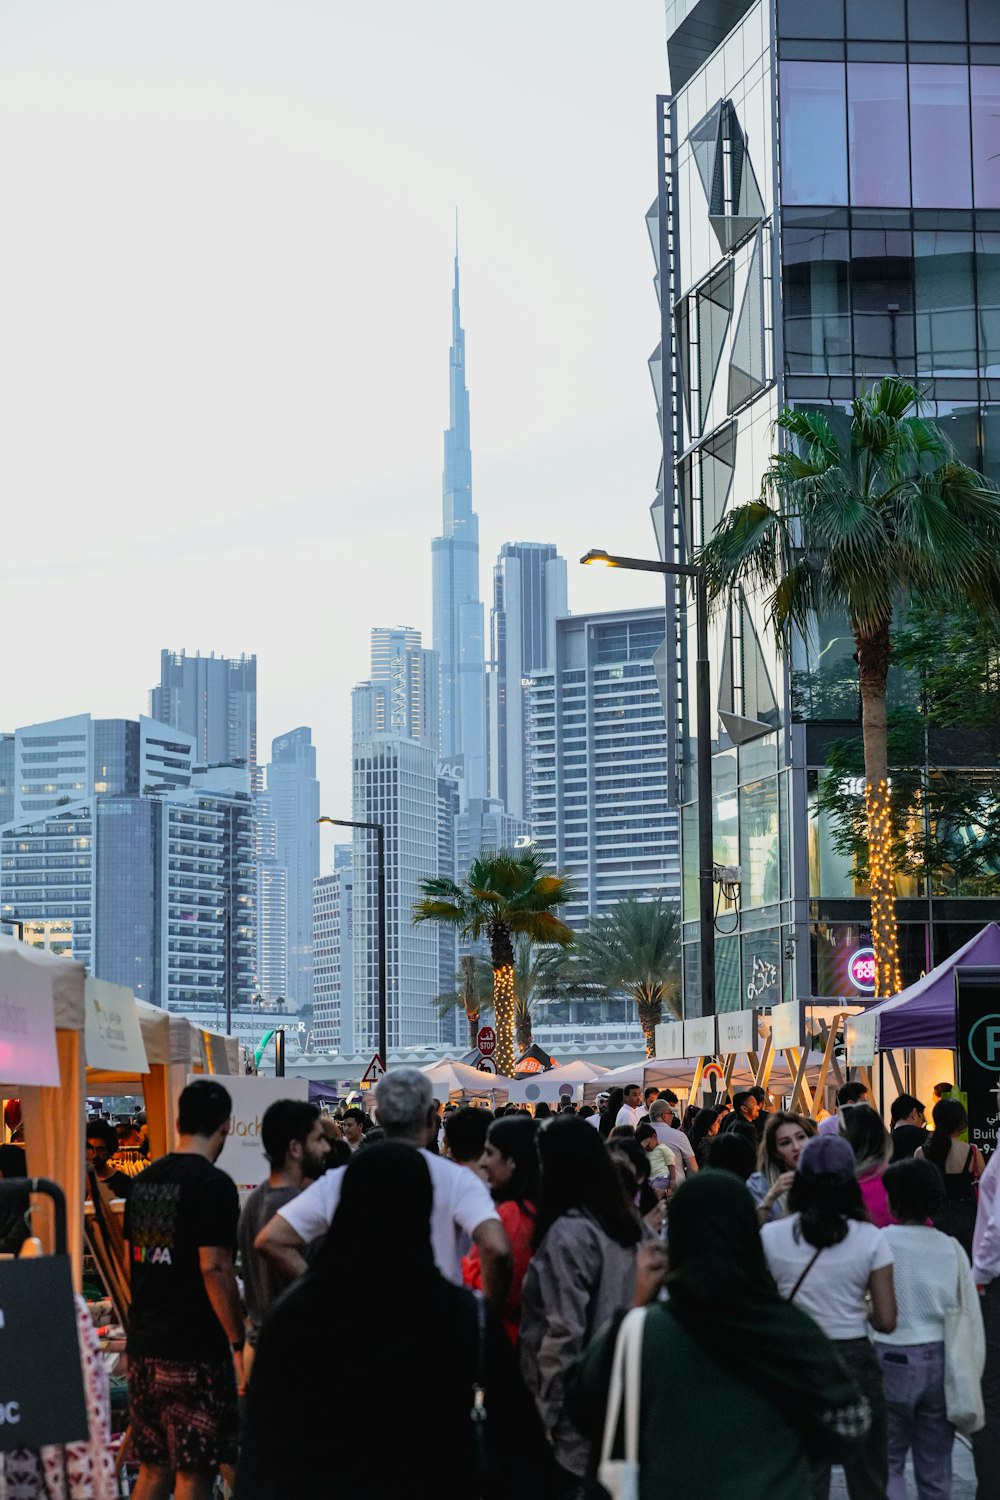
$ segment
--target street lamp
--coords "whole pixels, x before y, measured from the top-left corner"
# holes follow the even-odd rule
[[[375,830],[377,841],[378,926],[379,995],[378,1032],[378,1054],[383,1069],[387,1068],[388,1060],[386,901],[385,847],[384,825],[380,822],[345,820],[322,816],[316,822],[354,829]]]
[[[694,580],[696,619],[696,657],[695,668],[698,818],[701,1003],[702,1014],[715,1014],[715,916],[713,815],[712,802],[711,714],[707,588],[703,568],[693,564],[672,564],[644,559],[612,555],[601,549],[592,549],[579,561],[586,565],[598,565],[686,578]]]

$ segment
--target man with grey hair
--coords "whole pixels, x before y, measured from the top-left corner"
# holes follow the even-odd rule
[[[421,1151],[429,1168],[433,1192],[431,1238],[436,1264],[445,1278],[462,1286],[460,1243],[471,1237],[480,1252],[483,1291],[494,1304],[504,1303],[512,1271],[512,1251],[489,1191],[476,1174],[425,1149],[439,1123],[428,1078],[415,1067],[399,1067],[385,1074],[375,1090],[375,1114],[388,1139],[412,1145]],[[339,1203],[345,1167],[332,1169],[274,1215],[255,1240],[255,1249],[291,1277],[306,1270],[302,1248],[327,1233]],[[364,1152],[378,1149],[377,1145],[361,1147]]]
[[[659,1142],[673,1151],[677,1167],[677,1182],[679,1187],[689,1173],[697,1172],[698,1168],[696,1159],[687,1136],[675,1126],[675,1109],[668,1099],[661,1097],[651,1105],[649,1113],[650,1122],[653,1126]]]

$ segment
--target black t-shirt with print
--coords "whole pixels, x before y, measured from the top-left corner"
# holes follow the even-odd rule
[[[125,1235],[129,1242],[132,1300],[127,1349],[133,1355],[183,1360],[223,1357],[228,1353],[228,1339],[208,1299],[199,1265],[199,1247],[222,1247],[235,1253],[239,1207],[238,1192],[231,1178],[198,1154],[174,1153],[159,1159],[133,1181],[125,1217]]]

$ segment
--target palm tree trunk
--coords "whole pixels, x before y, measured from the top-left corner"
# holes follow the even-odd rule
[[[890,620],[886,619],[871,629],[855,633],[858,655],[866,786],[865,799],[868,840],[872,943],[876,962],[876,998],[895,995],[902,987],[898,950],[895,877],[892,853],[892,818],[888,780],[887,745],[887,681],[890,653]]]
[[[653,1058],[655,1054],[655,1027],[661,1022],[662,1008],[662,1002],[660,998],[651,998],[647,995],[643,997],[637,997],[638,1018],[644,1034],[647,1060]]]
[[[514,970],[514,957],[511,934],[505,926],[498,924],[490,929],[491,961],[493,969],[493,1004],[497,1035],[496,1062],[498,1072],[505,1076],[512,1076],[515,1062],[513,1030],[515,1001]]]
[[[461,985],[461,994],[469,1028],[469,1045],[471,1051],[476,1049],[481,1012],[476,987],[475,957],[468,955],[460,957]]]

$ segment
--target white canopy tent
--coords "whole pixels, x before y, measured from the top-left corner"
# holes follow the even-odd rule
[[[489,1096],[500,1102],[506,1099],[513,1081],[503,1075],[489,1074],[454,1059],[445,1059],[439,1062],[425,1066],[421,1070],[429,1079],[436,1096],[459,1097],[472,1097]]]
[[[609,1075],[608,1069],[578,1059],[545,1072],[514,1080],[510,1084],[508,1099],[509,1103],[522,1103],[555,1102],[565,1097],[576,1098],[581,1087],[591,1084],[603,1087],[603,1078]]]

